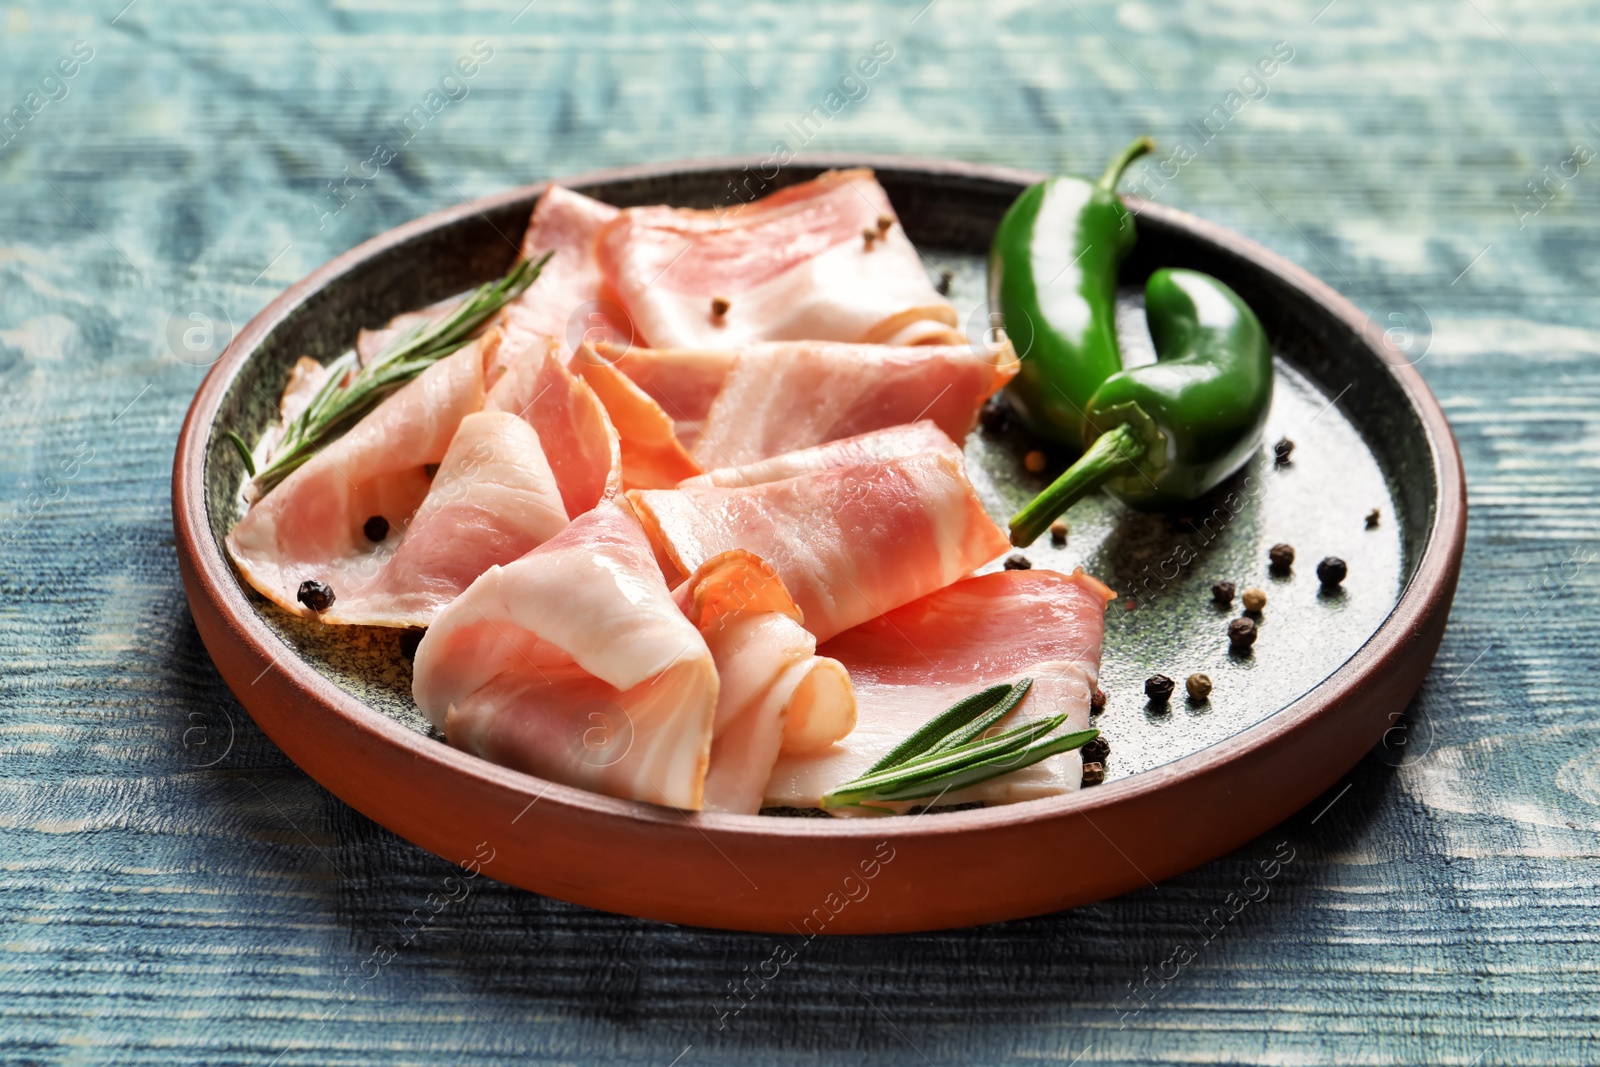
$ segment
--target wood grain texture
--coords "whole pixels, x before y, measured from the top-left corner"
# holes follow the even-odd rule
[[[1595,256],[1600,159],[1530,195],[1581,143],[1600,151],[1599,6],[1581,3],[1092,3],[751,5],[395,0],[217,5],[25,3],[0,13],[0,104],[8,114],[80,39],[94,55],[0,150],[0,1059],[18,1063],[528,1063],[1081,1062],[1584,1064],[1600,1060],[1600,978],[1593,933],[1600,908],[1599,608],[1600,320]],[[481,881],[435,916],[424,902],[460,872],[356,816],[285,761],[222,687],[189,622],[171,548],[167,483],[176,428],[203,370],[168,328],[186,301],[209,301],[239,326],[281,287],[353,243],[425,211],[520,182],[620,163],[767,150],[880,39],[895,55],[806,148],[923,154],[1092,171],[1135,131],[1198,150],[1154,196],[1232,227],[1300,261],[1368,310],[1409,315],[1423,371],[1453,419],[1467,463],[1472,509],[1467,565],[1440,660],[1396,740],[1308,810],[1235,855],[1152,889],[1071,913],[966,932],[810,942],[736,1015],[727,984],[763,970],[776,939],[665,927],[572,907]],[[479,39],[494,57],[335,215],[325,184],[354,171]],[[1279,40],[1295,53],[1204,145],[1193,128]]]

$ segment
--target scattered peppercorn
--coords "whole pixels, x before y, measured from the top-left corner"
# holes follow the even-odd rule
[[[1234,583],[1224,581],[1215,583],[1211,588],[1212,596],[1215,603],[1225,608],[1231,606],[1236,592],[1236,587]]]
[[[316,612],[326,611],[335,602],[336,597],[331,587],[320,581],[313,579],[309,579],[302,582],[297,593],[297,599],[308,608]]]
[[[1173,680],[1165,675],[1159,674],[1150,677],[1145,683],[1145,693],[1153,703],[1160,704],[1166,703],[1170,697],[1175,687]]]
[[[1090,762],[1104,764],[1110,755],[1111,747],[1107,739],[1102,735],[1089,740],[1081,748],[1082,757],[1086,764]]]
[[[870,227],[862,229],[862,234],[864,241],[864,246],[867,251],[871,251],[880,235],[878,231]]]
[[[399,645],[402,656],[409,661],[414,659],[418,647],[427,630],[422,629],[407,629],[400,632]]]
[[[1061,546],[1067,543],[1069,532],[1069,525],[1066,521],[1058,519],[1053,522],[1049,528],[1052,541],[1056,546]]]
[[[1012,554],[1006,558],[1003,565],[1005,570],[1026,570],[1031,569],[1032,565],[1031,561],[1025,556],[1020,554]]]
[[[985,431],[996,432],[1003,430],[1008,420],[1009,415],[1007,405],[1000,397],[996,396],[987,401],[980,410],[979,421]]]
[[[387,519],[380,515],[375,515],[368,518],[363,525],[363,531],[368,540],[374,542],[380,542],[386,538],[390,529],[390,525]]]
[[[1086,762],[1082,769],[1082,785],[1086,787],[1103,784],[1105,779],[1105,769],[1103,764],[1098,762]]]
[[[1325,589],[1335,589],[1340,585],[1347,575],[1348,571],[1347,564],[1341,558],[1331,556],[1325,558],[1318,564],[1316,572],[1319,580]]]
[[[1380,509],[1374,508],[1366,515],[1365,524],[1367,529],[1372,529],[1378,527],[1380,520]]]
[[[1024,455],[1024,468],[1032,473],[1040,473],[1045,469],[1047,462],[1045,454],[1039,450],[1031,450]]]
[[[1274,447],[1275,461],[1277,465],[1288,465],[1295,446],[1293,441],[1286,437],[1279,440]]]
[[[939,272],[939,277],[935,287],[940,296],[948,296],[950,291],[953,280],[953,272],[948,269],[942,268]]]
[[[1267,597],[1264,591],[1258,588],[1252,587],[1244,591],[1241,598],[1244,608],[1247,612],[1258,613],[1263,610],[1267,602]]]
[[[1280,543],[1273,546],[1269,551],[1270,568],[1274,573],[1283,574],[1290,571],[1295,557],[1295,551],[1292,546],[1285,543]]]
[[[725,316],[731,308],[731,302],[727,297],[721,296],[712,296],[710,306],[713,317],[721,318]]]
[[[1247,617],[1239,617],[1230,621],[1228,628],[1228,637],[1232,650],[1238,653],[1247,652],[1254,643],[1257,636],[1257,628],[1254,620]]]
[[[1208,676],[1202,673],[1193,673],[1186,680],[1186,688],[1191,700],[1198,703],[1207,701],[1212,689],[1212,683]]]
[[[876,219],[877,230],[880,235],[885,233],[894,225],[894,220],[892,216],[885,214],[880,214]]]
[[[1091,714],[1097,714],[1103,711],[1107,704],[1107,694],[1101,689],[1097,687],[1093,692],[1091,696]]]

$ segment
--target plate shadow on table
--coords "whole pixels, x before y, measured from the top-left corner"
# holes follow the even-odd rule
[[[1225,857],[1159,885],[1079,909],[984,927],[923,934],[807,939],[674,926],[598,912],[475,877],[405,841],[343,804],[290,763],[235,702],[187,620],[174,628],[168,668],[194,676],[199,706],[213,707],[232,724],[231,746],[214,766],[198,767],[187,752],[193,793],[230,835],[215,842],[220,862],[248,868],[254,885],[283,887],[239,906],[293,911],[297,929],[322,931],[312,959],[326,974],[333,1007],[349,988],[422,1017],[465,1008],[494,1025],[510,1045],[526,1049],[548,1038],[551,1014],[612,1028],[617,1047],[676,1051],[691,1043],[709,1055],[856,1049],[922,1062],[914,1050],[977,1048],[989,1027],[1023,1035],[1030,1026],[1064,1027],[1089,1041],[1100,1030],[1150,1021],[1183,998],[1182,985],[1243,957],[1259,958],[1261,943],[1304,942],[1309,921],[1295,901],[1327,878],[1319,869],[1366,838],[1369,824],[1393,798],[1399,781],[1391,760],[1369,755],[1341,784],[1275,829]],[[266,914],[263,936],[280,936]]]

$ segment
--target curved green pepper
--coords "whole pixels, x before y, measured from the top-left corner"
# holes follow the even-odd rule
[[[1121,371],[1106,379],[1086,403],[1086,451],[1066,472],[1010,521],[1012,543],[1023,547],[1037,538],[1062,511],[1101,484],[1123,501],[1140,508],[1161,508],[1193,500],[1217,486],[1242,466],[1259,445],[1273,394],[1272,350],[1260,321],[1239,296],[1216,278],[1191,270],[1163,269],[1152,274],[1146,286],[1146,313],[1158,362]]]
[[[1027,188],[1008,209],[995,234],[988,258],[989,301],[1021,359],[1020,373],[1007,386],[1007,397],[1025,425],[1039,436],[1076,446],[1083,438],[1085,404],[1104,379],[1122,369],[1115,324],[1116,274],[1136,240],[1133,218],[1117,196],[1115,186],[1129,163],[1154,149],[1154,142],[1147,137],[1136,140],[1113,159],[1097,182],[1070,176],[1055,177]]]

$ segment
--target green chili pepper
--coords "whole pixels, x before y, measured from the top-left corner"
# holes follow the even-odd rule
[[[1086,451],[1066,472],[1010,521],[1011,539],[1018,547],[1032,543],[1062,511],[1101,484],[1123,501],[1140,508],[1160,508],[1196,499],[1238,470],[1258,447],[1273,393],[1272,351],[1260,321],[1239,296],[1217,279],[1191,270],[1164,269],[1153,273],[1146,286],[1146,314],[1158,361],[1109,376],[1087,402]]]
[[[1085,405],[1104,379],[1122,369],[1115,324],[1116,274],[1135,241],[1133,218],[1117,196],[1114,187],[1129,164],[1155,147],[1147,136],[1133,142],[1113,159],[1097,182],[1070,176],[1055,177],[1025,189],[1001,219],[988,258],[989,301],[1021,359],[1020,371],[1006,392],[1023,423],[1036,435],[1077,446],[1083,439]]]

